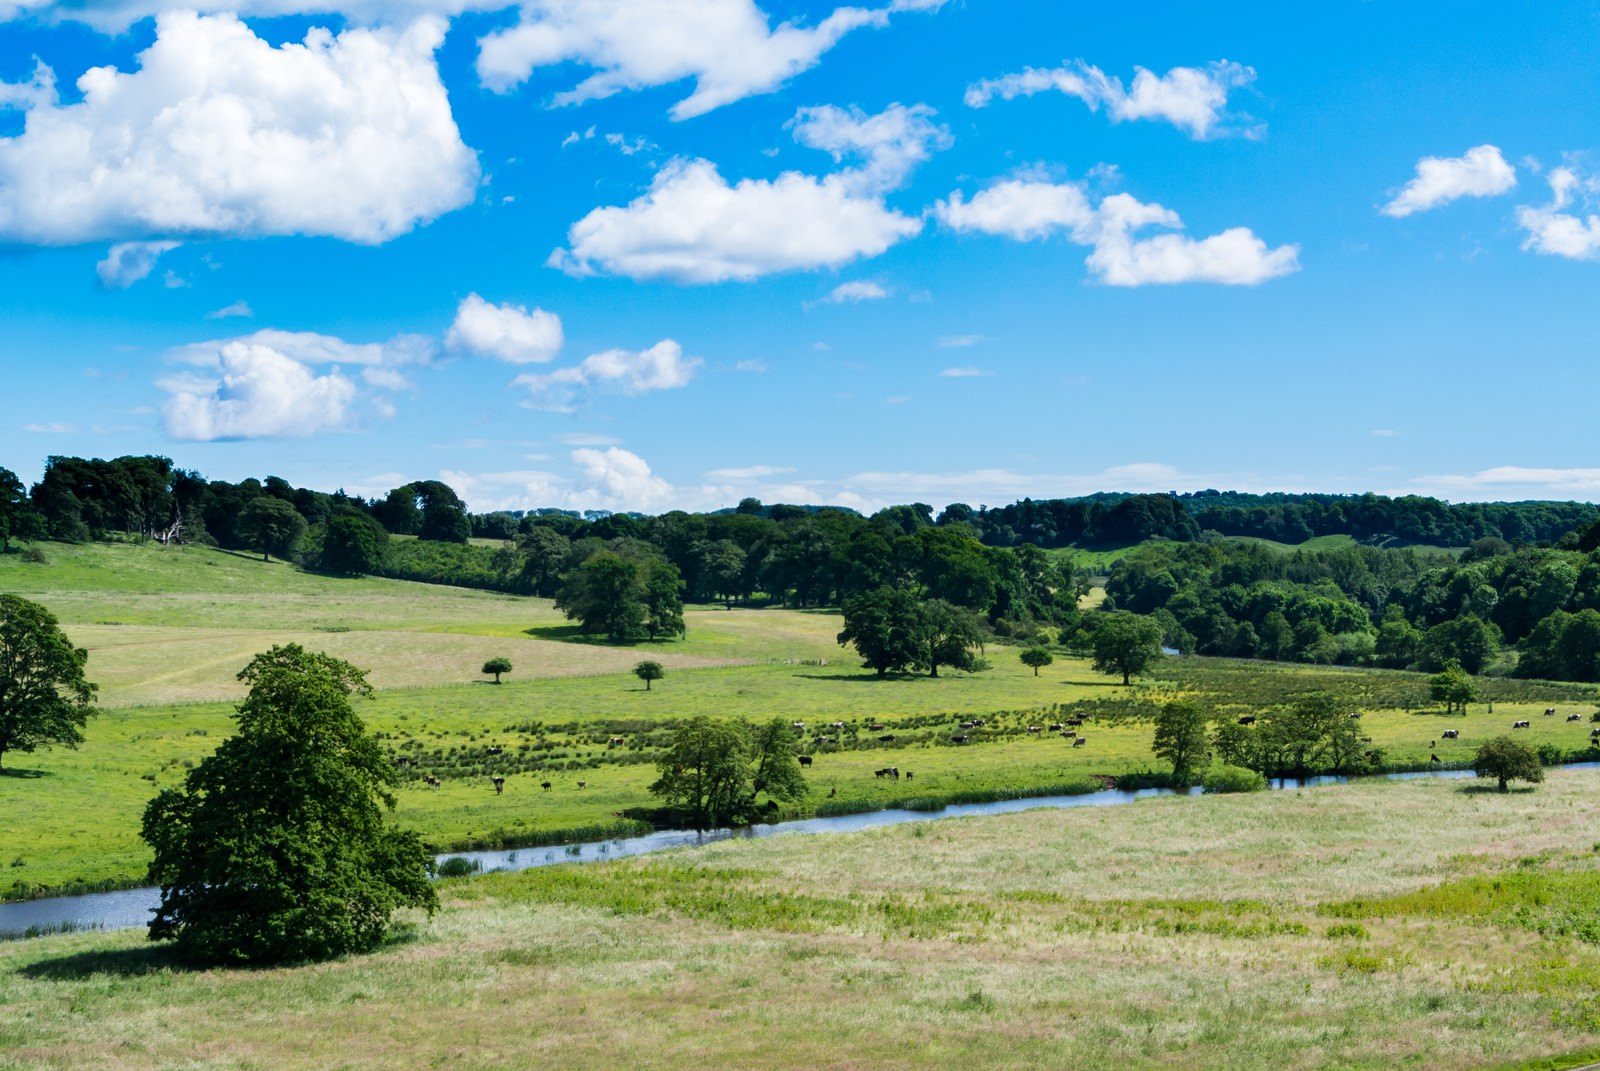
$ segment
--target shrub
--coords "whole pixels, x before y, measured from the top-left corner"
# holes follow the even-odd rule
[[[481,864],[476,860],[461,856],[454,856],[444,860],[438,865],[437,872],[441,878],[460,877],[476,873],[481,870]]]
[[[1259,772],[1243,767],[1225,764],[1220,764],[1209,767],[1202,780],[1203,789],[1206,794],[1232,793],[1261,791],[1267,788],[1266,778]]]
[[[35,564],[48,564],[49,558],[41,547],[31,546],[22,551],[21,557],[24,562]]]

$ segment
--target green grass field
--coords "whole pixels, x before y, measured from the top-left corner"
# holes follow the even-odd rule
[[[139,883],[149,859],[137,831],[145,803],[161,788],[173,786],[232,731],[232,704],[243,692],[234,675],[255,652],[292,640],[369,668],[378,697],[362,709],[369,726],[406,765],[397,818],[439,849],[542,843],[618,828],[620,811],[653,804],[654,757],[676,719],[705,713],[807,722],[811,796],[795,814],[1081,790],[1103,777],[1164,770],[1150,755],[1149,711],[1176,695],[1199,695],[1229,718],[1313,688],[1333,689],[1364,713],[1363,730],[1394,764],[1465,763],[1481,742],[1523,717],[1534,722],[1525,739],[1570,751],[1586,745],[1595,692],[1584,686],[1493,681],[1494,713],[1477,704],[1466,718],[1444,718],[1426,703],[1426,681],[1420,675],[1194,659],[1169,660],[1129,690],[1067,656],[1034,677],[1010,648],[992,647],[989,673],[877,680],[834,642],[841,621],[828,613],[691,608],[687,641],[620,649],[581,641],[547,601],[391,581],[326,579],[258,559],[199,548],[51,545],[46,566],[0,555],[0,588],[38,599],[57,613],[71,638],[90,649],[89,676],[101,684],[102,715],[90,722],[82,749],[6,755],[0,793],[0,895],[15,897],[83,885]],[[1026,729],[1059,720],[1067,707],[1099,714],[1084,730],[1087,746]],[[628,670],[645,656],[664,662],[668,675],[649,692]],[[498,687],[476,671],[488,657],[504,654],[516,667]],[[965,747],[950,744],[961,720],[987,721]],[[898,766],[915,780],[874,778],[882,766]],[[507,777],[504,795],[493,793],[491,774]],[[1459,729],[1459,741],[1442,740],[1443,728]],[[838,743],[817,744],[818,729]]]
[[[1376,782],[1251,796],[1152,799],[1124,807],[1045,811],[897,826],[850,834],[728,842],[651,857],[444,882],[442,910],[378,953],[306,968],[187,971],[135,932],[63,935],[0,945],[0,1069],[468,1068],[854,1068],[1375,1069],[1572,1067],[1600,1053],[1600,774],[1556,770],[1538,790],[1500,794],[1463,781]]]

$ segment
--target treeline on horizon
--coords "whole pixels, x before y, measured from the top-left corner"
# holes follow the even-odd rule
[[[1600,506],[1577,502],[1451,503],[1418,496],[1287,494],[1102,494],[991,507],[895,505],[866,516],[850,509],[743,501],[727,511],[657,515],[557,510],[472,513],[452,488],[438,481],[413,481],[372,499],[295,487],[278,477],[214,482],[158,456],[99,459],[53,456],[32,488],[0,468],[0,541],[134,539],[196,543],[276,555],[324,572],[443,583],[549,597],[598,553],[671,567],[689,600],[825,608],[882,588],[907,589],[975,611],[997,638],[1033,643],[1083,644],[1101,616],[1077,610],[1087,579],[1058,548],[1131,548],[1110,569],[1107,606],[1157,619],[1167,644],[1186,652],[1291,661],[1436,670],[1454,659],[1470,670],[1600,681]],[[1248,536],[1295,544],[1320,535],[1348,535],[1360,545],[1285,552],[1223,537]],[[1459,559],[1440,548],[1470,548]]]

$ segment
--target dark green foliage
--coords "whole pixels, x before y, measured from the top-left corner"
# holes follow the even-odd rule
[[[40,744],[60,744],[74,748],[83,738],[81,730],[95,710],[91,704],[97,687],[83,677],[88,652],[74,647],[58,626],[57,619],[42,606],[12,594],[0,594],[0,760],[9,751],[33,752]]]
[[[371,694],[363,674],[344,661],[290,644],[257,655],[238,676],[251,687],[237,714],[238,732],[189,773],[182,790],[166,789],[145,808],[142,835],[155,853],[150,873],[161,886],[161,905],[149,928],[152,940],[173,940],[183,956],[200,963],[274,963],[321,959],[373,949],[385,938],[394,910],[408,905],[433,910],[438,902],[428,878],[432,863],[416,834],[386,827],[381,810],[393,807],[396,771],[351,707],[351,693]]]
[[[1298,696],[1289,705],[1264,712],[1257,729],[1257,764],[1266,772],[1304,776],[1321,771],[1343,774],[1358,772],[1364,764],[1358,722],[1338,696],[1319,690]]]
[[[464,544],[468,543],[471,533],[471,524],[464,509],[457,505],[438,502],[429,505],[422,510],[420,526],[417,533],[420,540]]]
[[[492,674],[495,678],[494,683],[498,685],[502,674],[511,672],[513,668],[511,661],[507,658],[502,656],[497,656],[486,661],[480,671],[485,674]]]
[[[652,660],[645,660],[636,664],[633,669],[634,675],[645,682],[647,691],[651,690],[652,682],[664,678],[665,674],[664,668],[660,662]]]
[[[611,643],[626,643],[684,634],[685,628],[682,614],[681,583],[676,567],[650,554],[648,547],[630,539],[613,540],[613,549],[598,549],[565,575],[555,601],[556,608],[578,622],[583,633],[603,633]]]
[[[935,598],[919,604],[919,626],[921,649],[916,667],[928,669],[930,676],[937,677],[939,666],[944,665],[966,672],[978,672],[990,667],[981,657],[982,636],[976,617],[971,611],[942,599]]]
[[[1095,616],[1092,636],[1093,648],[1093,668],[1097,671],[1110,674],[1121,674],[1123,685],[1128,685],[1132,674],[1141,673],[1160,658],[1161,628],[1152,619],[1123,611],[1113,611]]]
[[[237,529],[247,546],[263,554],[263,560],[270,560],[270,555],[274,554],[285,559],[290,556],[307,529],[306,521],[289,502],[269,496],[263,496],[251,501],[238,520]]]
[[[356,576],[380,573],[383,569],[385,548],[389,536],[369,515],[347,508],[334,513],[327,522],[323,533],[321,550],[318,563],[322,570],[339,575]]]
[[[480,872],[481,868],[479,861],[462,856],[453,856],[442,861],[437,868],[438,876],[442,878],[462,877]]]
[[[1557,611],[1543,618],[1523,643],[1522,654],[1516,670],[1517,676],[1582,681],[1600,681],[1600,611],[1587,607],[1575,614]]]
[[[28,540],[43,538],[46,533],[44,518],[32,507],[24,486],[16,474],[0,466],[0,552],[9,552],[11,539]]]
[[[1474,758],[1474,767],[1479,777],[1496,778],[1500,792],[1508,791],[1508,782],[1515,779],[1537,784],[1545,779],[1538,753],[1506,736],[1499,736],[1480,746]]]
[[[1047,648],[1040,646],[1024,648],[1019,654],[1020,661],[1034,670],[1034,674],[1037,678],[1039,669],[1052,664],[1054,660],[1053,656]]]
[[[1151,750],[1158,757],[1170,762],[1173,767],[1173,783],[1181,788],[1192,782],[1194,772],[1206,766],[1209,741],[1207,735],[1207,718],[1199,706],[1191,701],[1179,700],[1166,704],[1156,716]]]
[[[862,660],[863,668],[874,669],[879,677],[904,671],[916,664],[920,655],[919,628],[919,601],[909,591],[884,587],[848,599],[843,607],[844,627],[837,637],[839,645],[854,645]]]
[[[538,596],[553,597],[558,590],[560,577],[572,548],[571,540],[551,527],[543,524],[535,526],[517,539],[517,547],[523,558],[519,580],[521,589]]]
[[[793,802],[805,799],[808,789],[798,759],[799,739],[789,720],[777,716],[751,730],[751,744],[753,759],[751,785],[753,794],[765,794],[775,800]]]
[[[741,722],[699,716],[680,723],[668,748],[657,761],[659,777],[648,789],[671,804],[684,809],[692,827],[700,831],[747,820],[754,794],[749,766],[751,746],[749,728]]]
[[[1429,679],[1430,699],[1446,703],[1446,713],[1465,712],[1468,703],[1478,698],[1477,689],[1470,674],[1456,661],[1452,659],[1446,663],[1442,671]]]

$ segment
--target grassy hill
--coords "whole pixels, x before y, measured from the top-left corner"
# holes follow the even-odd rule
[[[1346,1069],[1570,1067],[1600,1054],[1600,954],[1595,928],[1600,774],[1558,771],[1536,791],[1501,794],[1445,781],[1381,782],[1243,797],[1207,797],[887,827],[861,833],[729,842],[647,858],[446,881],[443,910],[377,954],[300,969],[186,971],[135,932],[68,935],[0,945],[0,1068],[387,1069],[395,1066],[605,1068],[893,1068]]]

